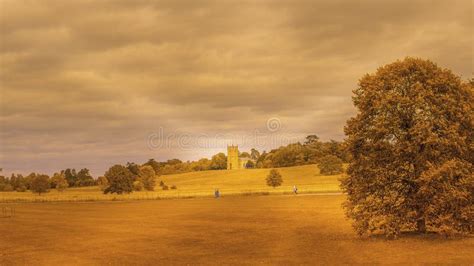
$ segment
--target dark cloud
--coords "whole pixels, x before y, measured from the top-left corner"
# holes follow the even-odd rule
[[[225,149],[225,141],[235,141],[242,136],[250,136],[256,131],[285,139],[300,139],[310,133],[316,133],[324,139],[342,139],[344,122],[355,113],[351,103],[351,93],[362,74],[375,71],[377,67],[407,56],[416,56],[430,59],[466,78],[472,76],[472,4],[468,1],[243,1],[91,1],[61,1],[5,0],[0,2],[0,112],[0,164],[7,172],[16,171],[26,172],[35,170],[49,172],[66,167],[87,167],[100,174],[111,164],[145,160],[151,157],[162,159],[173,157],[196,159]],[[162,128],[173,144],[169,147],[150,149],[147,138]],[[204,147],[197,145],[185,148],[179,146],[180,136],[187,135],[194,140],[201,138],[211,142],[223,134],[223,141]],[[276,136],[265,128],[269,118],[278,118],[282,125]],[[259,143],[250,141],[241,146],[269,149],[280,145],[278,141]]]

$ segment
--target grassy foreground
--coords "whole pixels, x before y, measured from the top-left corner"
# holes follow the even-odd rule
[[[361,239],[354,234],[340,207],[345,195],[276,195],[263,197],[225,197],[218,199],[204,198],[152,201],[63,203],[18,203],[2,204],[16,207],[16,217],[0,219],[0,265],[64,265],[145,264],[149,265],[190,264],[237,264],[241,265],[270,264],[290,265],[299,264],[317,265],[336,264],[457,264],[472,265],[474,261],[474,238],[446,239],[431,235],[422,236],[406,235],[395,241],[378,238]]]
[[[281,187],[273,188],[267,186],[265,180],[270,169],[219,170],[194,172],[172,175],[166,175],[159,177],[157,181],[162,180],[169,186],[176,185],[178,189],[164,191],[157,185],[155,192],[134,192],[130,194],[120,195],[104,195],[97,187],[75,188],[71,188],[63,192],[59,192],[54,190],[40,196],[29,192],[0,192],[0,202],[33,202],[66,201],[91,201],[114,200],[130,200],[153,199],[170,198],[209,197],[213,196],[214,189],[218,188],[223,195],[279,194],[291,193],[293,185],[297,186],[300,193],[311,193],[340,192],[338,179],[342,176],[338,175],[330,176],[319,175],[319,170],[316,165],[301,166],[282,168],[278,168],[283,177],[284,184]]]

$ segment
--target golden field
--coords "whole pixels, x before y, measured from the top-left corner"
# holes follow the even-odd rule
[[[147,265],[224,264],[254,265],[259,264],[285,265],[304,264],[310,265],[341,264],[451,264],[473,265],[474,261],[474,237],[446,239],[433,235],[403,235],[396,241],[387,240],[381,237],[361,238],[355,235],[340,206],[345,195],[273,195],[268,196],[234,196],[217,199],[209,198],[175,199],[151,201],[97,202],[16,203],[0,204],[0,206],[10,206],[16,209],[15,217],[0,219],[0,265],[64,265],[143,264]]]
[[[96,187],[70,188],[63,192],[59,192],[53,189],[48,193],[40,195],[34,194],[30,192],[0,192],[0,202],[22,202],[67,201],[90,201],[113,200],[135,200],[173,198],[206,197],[212,197],[215,189],[218,188],[223,196],[230,195],[273,194],[281,194],[292,193],[292,188],[295,184],[301,194],[314,193],[340,193],[339,180],[341,175],[328,176],[320,175],[319,170],[316,165],[307,165],[283,168],[278,168],[283,177],[283,185],[277,188],[267,187],[265,179],[270,169],[215,170],[211,171],[204,171],[162,176],[157,178],[157,185],[155,191],[134,192],[129,194],[121,195],[105,195]],[[176,185],[178,190],[163,190],[158,185],[160,180],[163,180],[167,186]]]

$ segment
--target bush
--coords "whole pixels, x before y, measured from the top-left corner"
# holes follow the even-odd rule
[[[176,185],[172,185],[171,188],[173,190],[177,189]]]
[[[341,159],[333,155],[329,155],[322,157],[319,162],[318,166],[320,170],[320,174],[327,175],[334,175],[343,173],[343,163]]]
[[[268,186],[272,186],[274,188],[281,185],[283,182],[282,176],[281,175],[276,169],[272,169],[266,179],[266,182]]]
[[[161,180],[159,185],[162,187],[165,185],[163,181],[162,182]]]
[[[163,185],[162,188],[164,190],[168,190],[169,189],[167,185]]]

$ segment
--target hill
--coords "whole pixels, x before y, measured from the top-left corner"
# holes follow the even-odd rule
[[[291,193],[294,185],[298,187],[299,193],[334,192],[339,192],[339,181],[340,175],[328,176],[320,175],[319,170],[316,165],[299,166],[282,168],[277,168],[283,177],[283,182],[282,186],[276,188],[268,187],[266,184],[265,179],[271,169],[251,169],[229,170],[217,170],[203,171],[161,176],[159,180],[163,180],[167,185],[176,185],[180,192],[191,195],[210,195],[217,187],[223,195],[230,194],[269,193]]]
[[[265,179],[270,169],[213,170],[161,176],[157,178],[157,185],[154,191],[134,192],[130,194],[119,195],[113,194],[104,195],[97,187],[71,188],[63,192],[53,190],[40,196],[29,192],[0,192],[0,202],[32,202],[55,201],[86,201],[109,200],[131,200],[171,198],[201,197],[212,196],[215,189],[218,188],[223,196],[232,195],[275,194],[292,193],[292,187],[296,185],[300,193],[331,193],[340,191],[338,179],[341,175],[328,176],[320,175],[319,170],[316,165],[307,165],[283,168],[277,168],[283,176],[283,183],[281,187],[273,188],[266,185]],[[159,184],[161,180],[170,187],[173,185],[177,186],[177,190],[162,190]]]

